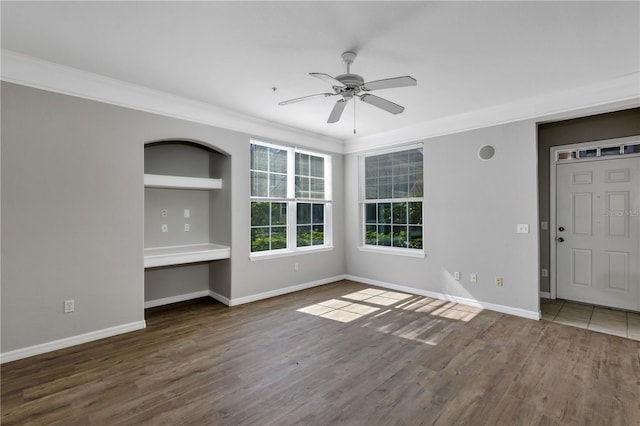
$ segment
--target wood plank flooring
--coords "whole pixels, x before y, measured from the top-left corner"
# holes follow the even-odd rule
[[[640,342],[545,321],[534,321],[427,298],[383,290],[346,280],[300,292],[232,308],[205,299],[147,310],[147,329],[1,365],[1,424],[120,425],[196,424],[201,425],[366,425],[640,425]]]

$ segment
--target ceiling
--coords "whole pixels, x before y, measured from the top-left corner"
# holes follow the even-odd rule
[[[583,87],[640,72],[640,2],[626,2],[365,2],[151,2],[1,2],[2,48],[52,62],[199,101],[234,112],[342,140],[353,138],[353,100],[338,124],[325,123],[336,98],[323,98],[280,107],[278,101],[327,91],[330,86],[308,75],[311,71],[337,75],[346,72],[339,54],[350,49],[359,53],[350,71],[362,75],[368,81],[411,74],[418,81],[417,87],[382,90],[375,94],[407,107],[403,114],[394,115],[357,101],[356,122],[358,136],[373,135],[551,93]]]

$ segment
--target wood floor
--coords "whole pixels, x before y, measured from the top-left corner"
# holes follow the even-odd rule
[[[535,321],[380,289],[348,281],[231,308],[207,299],[147,310],[147,329],[1,365],[2,424],[125,425],[195,424],[200,425],[384,425],[388,424],[487,425],[640,425],[640,342],[546,321]]]

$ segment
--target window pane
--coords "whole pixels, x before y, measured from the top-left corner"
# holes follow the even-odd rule
[[[324,158],[320,157],[312,156],[310,156],[310,176],[323,178],[324,176]]]
[[[272,203],[271,208],[271,226],[278,225],[287,225],[287,203]]]
[[[322,225],[314,225],[312,231],[312,245],[320,245],[324,244],[324,226]]]
[[[295,175],[309,176],[309,155],[305,154],[296,153],[295,158],[296,156],[296,168]]]
[[[271,227],[271,249],[274,250],[279,249],[283,249],[287,247],[287,239],[286,226]]]
[[[324,204],[313,204],[312,219],[312,223],[315,224],[324,224],[324,212],[325,208]]]
[[[268,174],[263,172],[255,172],[251,171],[251,196],[264,197],[268,197]]]
[[[392,177],[380,177],[378,184],[378,199],[392,198]]]
[[[393,247],[407,247],[407,237],[408,239],[407,230],[407,226],[393,226]]]
[[[393,215],[393,224],[407,224],[407,203],[393,203],[392,207]]]
[[[365,222],[368,224],[373,224],[377,223],[377,204],[371,203],[365,205]]]
[[[406,175],[393,176],[393,194],[392,198],[406,198],[408,195],[408,176]]]
[[[265,251],[270,249],[269,234],[269,228],[251,228],[251,252]]]
[[[311,244],[311,225],[297,225],[297,247],[310,246]]]
[[[408,202],[409,216],[409,224],[422,224],[422,202]]]
[[[311,203],[297,203],[297,224],[311,224]]]
[[[287,176],[278,174],[270,174],[270,196],[273,197],[286,198],[287,194]]]
[[[317,199],[324,199],[324,181],[323,179],[315,178],[311,178],[310,181],[310,198]]]
[[[374,199],[379,198],[378,195],[378,178],[368,178],[367,180],[366,178],[365,189],[365,198],[368,199]]]
[[[423,240],[422,235],[422,226],[409,226],[409,248],[419,249],[423,248],[422,244]]]
[[[268,171],[279,173],[287,173],[287,152],[284,150],[270,149],[270,170]]]
[[[379,225],[378,228],[378,245],[383,246],[391,246],[391,226],[389,225]]]
[[[365,158],[365,178],[368,179],[373,178],[377,178],[378,176],[378,158],[377,156],[375,157],[369,157]]]
[[[267,147],[251,144],[251,170],[257,170],[268,171],[268,149]]]
[[[251,202],[251,226],[269,226],[269,202]]]
[[[377,226],[375,225],[367,225],[365,229],[365,244],[376,245],[377,245]]]
[[[296,176],[295,179],[296,190],[295,191],[295,196],[298,198],[309,198],[309,187],[310,183],[308,177]]]
[[[391,223],[391,203],[382,203],[378,204],[378,222],[381,223]]]

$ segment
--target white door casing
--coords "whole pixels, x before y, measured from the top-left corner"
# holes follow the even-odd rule
[[[556,164],[556,209],[555,232],[557,297],[601,305],[640,311],[640,157],[634,156],[629,158],[601,159]]]

